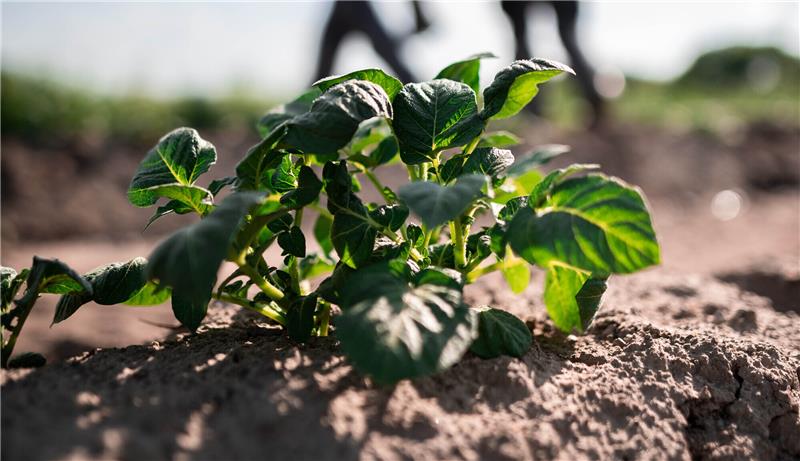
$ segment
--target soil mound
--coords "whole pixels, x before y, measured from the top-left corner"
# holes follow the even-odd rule
[[[566,336],[554,331],[533,288],[523,297],[514,297],[492,278],[470,289],[472,304],[490,303],[524,316],[535,333],[536,343],[522,359],[504,357],[486,361],[470,355],[444,374],[387,388],[375,387],[352,369],[340,354],[334,338],[321,338],[299,347],[256,317],[227,306],[214,307],[201,335],[180,334],[166,341],[120,349],[97,350],[39,370],[18,370],[3,374],[2,449],[6,459],[310,459],[791,459],[800,457],[800,329],[796,312],[776,312],[768,300],[712,278],[673,276],[653,272],[616,280],[597,319],[586,336]]]

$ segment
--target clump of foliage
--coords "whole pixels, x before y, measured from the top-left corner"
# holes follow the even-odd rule
[[[107,266],[80,277],[57,261],[36,260],[28,274],[3,273],[4,294],[15,292],[26,275],[28,290],[10,311],[4,295],[4,318],[17,318],[19,327],[38,293],[62,293],[54,323],[65,319],[86,302],[143,304],[163,301],[170,296],[175,317],[190,330],[197,330],[212,299],[233,303],[260,314],[283,327],[299,343],[328,333],[332,322],[348,360],[376,381],[386,383],[441,371],[457,362],[468,349],[485,358],[503,355],[522,356],[532,343],[531,333],[523,322],[507,312],[489,307],[472,308],[463,302],[464,286],[491,272],[500,272],[516,294],[529,285],[531,264],[546,270],[544,300],[552,321],[565,332],[583,332],[593,319],[611,274],[633,272],[659,262],[659,249],[641,191],[619,180],[593,171],[597,165],[574,165],[542,175],[536,168],[567,150],[564,146],[546,146],[517,161],[509,148],[519,141],[511,133],[486,131],[491,121],[515,116],[537,93],[539,84],[572,69],[560,63],[539,59],[517,61],[500,71],[479,100],[478,70],[484,54],[451,64],[429,82],[404,84],[380,70],[368,69],[318,81],[310,91],[266,114],[258,124],[263,139],[243,156],[233,176],[212,181],[207,189],[195,183],[216,162],[216,149],[193,129],[180,128],[165,135],[142,161],[127,193],[132,204],[142,207],[158,206],[150,222],[172,213],[196,213],[202,219],[165,239],[148,258]],[[376,172],[393,164],[406,168],[410,181],[395,190],[382,184]],[[380,194],[380,204],[362,200],[360,178],[366,178]],[[267,260],[264,252],[275,243],[282,249],[282,261]],[[217,284],[217,275],[224,260],[238,267]],[[217,194],[228,186],[234,191],[220,201]],[[310,252],[309,239],[315,238],[319,251]],[[12,330],[10,348],[19,330]],[[340,313],[331,319],[334,305]]]

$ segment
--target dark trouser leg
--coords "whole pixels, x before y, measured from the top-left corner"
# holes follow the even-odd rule
[[[369,38],[375,51],[381,56],[394,71],[399,79],[405,83],[411,82],[415,80],[411,72],[399,56],[399,46],[396,40],[389,35],[380,23],[372,8],[368,5],[364,10],[359,22],[359,27]]]
[[[602,117],[603,107],[603,100],[595,89],[593,81],[594,77],[594,71],[588,63],[579,48],[576,33],[576,25],[578,9],[578,2],[563,2],[552,2],[557,16],[558,26],[559,33],[564,46],[570,58],[570,63],[576,72],[578,81],[582,91],[585,97],[592,107],[594,119],[592,123],[596,123]]]
[[[343,21],[339,2],[336,2],[333,6],[322,36],[315,75],[315,81],[331,75],[336,52],[345,36],[353,30],[350,26],[349,21]]]

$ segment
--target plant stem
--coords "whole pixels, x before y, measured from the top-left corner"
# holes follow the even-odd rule
[[[297,294],[301,294],[300,287],[300,278],[298,258],[295,255],[290,262],[288,269],[292,280],[292,286]],[[300,208],[295,211],[294,225],[301,228],[303,216],[303,208]]]
[[[464,236],[464,227],[460,216],[450,223],[451,233],[453,234],[454,254],[455,264],[457,270],[463,270],[466,265],[466,240]]]
[[[409,177],[410,181],[415,181],[419,179],[418,175],[417,174],[417,170],[415,165],[407,165],[407,169],[409,174]]]
[[[318,336],[328,336],[329,325],[330,319],[330,311],[331,305],[325,301],[321,300],[319,301],[322,306],[322,311],[319,317]]]
[[[383,197],[387,204],[393,204],[394,201],[390,194],[387,193],[384,186],[373,172],[364,167],[361,167],[361,171],[370,181],[377,190]]]
[[[463,153],[465,156],[469,156],[475,149],[480,141],[481,136],[482,132],[481,133],[473,139],[467,146],[464,150]]]
[[[232,260],[237,261],[243,261],[252,242],[264,226],[290,211],[287,207],[269,214],[257,216],[253,217],[250,222],[245,225],[239,233],[238,240],[241,245],[240,253]]]
[[[474,282],[476,280],[480,277],[495,271],[503,269],[505,265],[504,261],[500,260],[487,266],[481,267],[474,270],[468,273],[466,278],[468,283]]]
[[[258,313],[282,325],[286,325],[286,319],[282,314],[270,306],[265,304],[257,303],[257,302],[239,298],[223,293],[215,293],[212,297],[217,300],[238,305],[247,309]]]
[[[332,220],[334,215],[325,208],[315,203],[313,203],[306,206],[310,208],[317,212],[321,215],[323,215]]]
[[[266,294],[269,298],[275,301],[281,301],[285,296],[283,292],[278,288],[270,283],[261,276],[256,269],[252,268],[243,261],[236,261],[237,264],[241,272],[252,280],[260,290]]]
[[[28,316],[32,309],[35,303],[35,298],[21,313],[17,318],[17,322],[13,329],[7,342],[3,344],[0,350],[0,366],[5,369],[15,346],[16,341]],[[38,300],[38,295],[36,297]]]

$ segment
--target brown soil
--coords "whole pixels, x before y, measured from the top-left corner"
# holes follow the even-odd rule
[[[55,298],[42,298],[27,323],[16,350],[45,352],[51,364],[39,370],[18,370],[2,374],[2,453],[9,459],[589,459],[800,459],[800,317],[800,129],[758,125],[725,140],[701,133],[674,133],[647,127],[617,127],[598,133],[565,133],[540,125],[526,134],[533,144],[557,142],[574,145],[573,153],[553,163],[599,162],[604,170],[641,186],[648,195],[662,248],[663,266],[641,275],[615,278],[599,315],[586,336],[563,336],[552,329],[542,307],[539,274],[525,295],[513,298],[499,278],[489,278],[467,292],[472,305],[489,304],[507,309],[529,320],[537,341],[522,359],[502,358],[485,361],[469,355],[446,374],[378,389],[349,367],[332,337],[299,347],[256,318],[224,306],[214,308],[200,335],[190,336],[178,329],[168,306],[128,309],[88,305],[67,321],[51,329]],[[112,149],[102,145],[86,156],[32,148],[3,138],[2,264],[19,268],[29,264],[32,254],[60,258],[82,272],[107,262],[148,254],[159,237],[190,219],[169,216],[142,235],[139,229],[152,211],[131,208],[124,197],[129,177],[147,146]],[[237,158],[254,139],[240,134],[210,133],[221,154],[214,177],[230,174]],[[715,219],[709,211],[712,196],[723,189],[737,190],[745,200],[741,214],[728,222]],[[402,176],[388,169],[384,181],[395,186]]]
[[[2,451],[7,459],[381,459],[790,459],[800,457],[800,332],[797,313],[777,313],[766,299],[742,292],[733,286],[698,276],[670,276],[658,271],[617,280],[589,332],[581,338],[554,333],[538,301],[517,300],[491,279],[469,291],[472,304],[490,303],[528,318],[537,340],[525,357],[482,360],[471,355],[443,374],[383,389],[372,385],[346,364],[333,337],[299,347],[256,318],[225,306],[216,307],[199,336],[184,334],[148,345],[91,351],[66,362],[35,370],[13,371],[4,375]],[[538,300],[535,287],[525,299]]]

